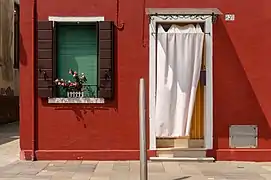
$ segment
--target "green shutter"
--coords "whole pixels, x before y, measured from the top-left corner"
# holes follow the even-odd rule
[[[87,80],[86,84],[91,86],[92,92],[90,96],[97,96],[97,39],[96,26],[94,25],[80,23],[80,24],[73,23],[65,24],[57,24],[57,77],[61,79],[62,78],[66,80],[72,80],[72,76],[68,74],[69,69],[73,69],[73,70],[86,75]],[[65,97],[65,94],[60,95]]]

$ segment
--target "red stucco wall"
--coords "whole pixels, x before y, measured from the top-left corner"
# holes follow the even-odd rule
[[[235,22],[224,22],[222,16],[214,25],[214,139],[214,150],[209,155],[215,155],[218,160],[271,160],[271,132],[270,128],[271,118],[271,92],[270,50],[271,41],[270,30],[271,26],[270,22],[271,16],[269,12],[271,1],[263,0],[258,0],[256,6],[255,1],[240,2],[233,0],[221,1],[215,0],[185,0],[181,2],[176,0],[146,0],[146,8],[218,8],[224,13],[233,13],[237,16]],[[120,2],[120,20],[125,23],[124,31],[118,31],[117,86],[117,97],[115,102],[101,107],[97,109],[92,106],[84,108],[76,106],[56,106],[48,105],[44,102],[38,101],[37,146],[37,155],[39,159],[137,159],[139,154],[138,131],[138,80],[142,75],[148,82],[148,22],[147,15],[143,26],[143,14],[145,10],[143,0],[137,1],[126,0]],[[21,140],[22,158],[29,159],[31,150],[32,137],[31,132],[31,123],[34,118],[34,97],[32,48],[31,9],[32,0],[21,0],[21,63],[20,68],[21,92]],[[116,0],[79,0],[75,1],[57,0],[38,0],[38,19],[45,20],[50,16],[104,16],[108,20],[116,20]],[[229,149],[228,142],[228,127],[232,124],[255,124],[259,126],[259,140],[258,149],[251,150],[247,149],[239,150]],[[143,36],[147,46],[143,46]]]

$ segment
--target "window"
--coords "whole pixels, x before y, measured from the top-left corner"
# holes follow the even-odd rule
[[[38,93],[39,97],[67,97],[67,93],[62,88],[55,86],[54,80],[57,78],[68,80],[72,80],[72,76],[67,72],[71,69],[77,72],[85,74],[87,81],[83,87],[84,97],[89,98],[104,98],[109,99],[113,97],[113,71],[114,43],[113,39],[114,35],[113,26],[114,28],[113,22],[106,21],[96,22],[56,22],[53,27],[53,22],[47,21],[38,22]]]
[[[56,34],[57,52],[56,65],[56,73],[58,78],[62,78],[66,80],[73,80],[71,75],[67,72],[71,69],[80,73],[84,73],[87,79],[87,81],[83,90],[86,97],[97,97],[97,92],[98,82],[97,77],[98,73],[98,61],[97,54],[98,56],[97,45],[97,38],[96,23],[56,23]],[[57,88],[57,97],[65,97],[66,93],[61,88]]]

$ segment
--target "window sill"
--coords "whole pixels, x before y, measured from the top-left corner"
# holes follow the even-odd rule
[[[51,104],[104,104],[105,102],[104,98],[48,98],[48,103]]]

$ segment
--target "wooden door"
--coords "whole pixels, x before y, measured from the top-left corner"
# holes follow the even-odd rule
[[[199,82],[197,90],[196,97],[193,114],[192,119],[191,129],[190,134],[190,138],[193,139],[203,139],[204,137],[204,86],[200,83]]]
[[[195,102],[191,125],[190,138],[191,139],[203,139],[204,137],[204,95],[205,97],[204,88],[204,84],[199,81],[197,90]],[[205,47],[204,45],[203,52],[202,65],[201,69],[204,70],[205,70],[206,65],[205,58]]]

